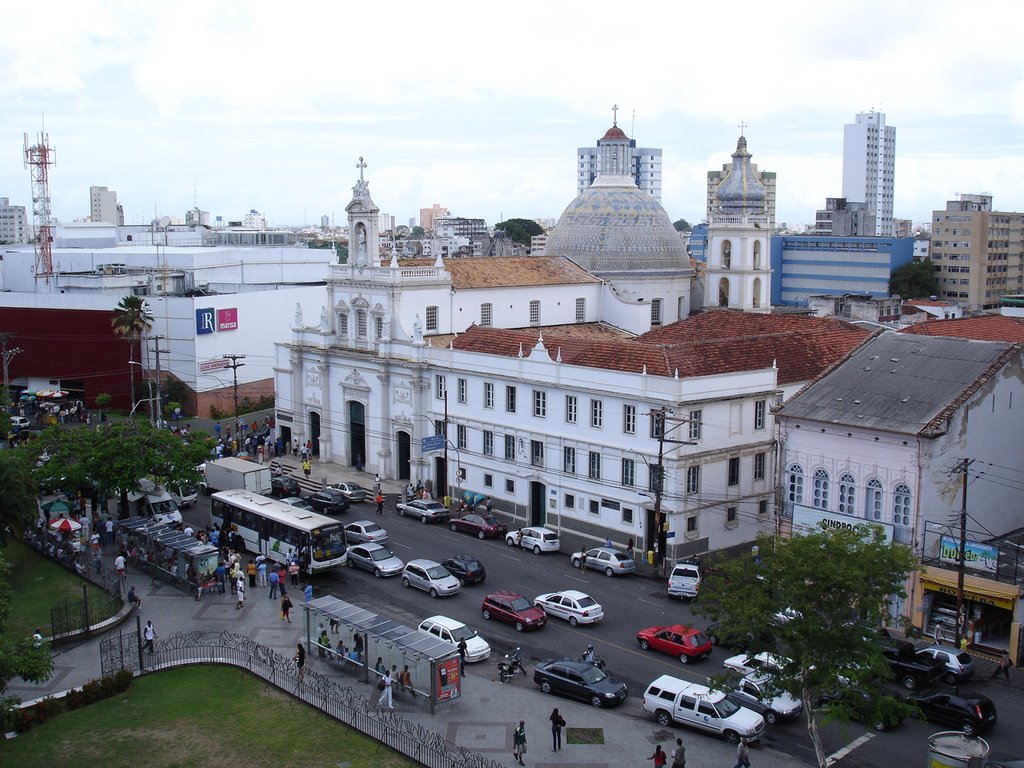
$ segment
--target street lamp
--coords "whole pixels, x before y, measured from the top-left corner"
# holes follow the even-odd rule
[[[144,402],[150,402],[150,418],[154,426],[158,426],[156,412],[152,403],[158,399],[153,396],[152,379],[147,376],[146,379],[150,396],[149,398],[140,399],[139,401],[133,401],[133,406],[129,415],[133,415],[138,405]],[[143,363],[137,361],[129,360],[129,366],[135,365],[140,367],[145,375],[147,370]],[[132,392],[130,397],[134,398],[134,392]]]
[[[144,398],[137,401],[133,406],[131,410],[129,415],[130,417],[134,415],[134,413],[138,406],[145,402],[153,402],[158,399],[155,397],[148,398]]]

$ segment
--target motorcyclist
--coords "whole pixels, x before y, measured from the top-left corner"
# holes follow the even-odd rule
[[[582,661],[590,663],[594,663],[596,658],[593,645],[589,643],[582,656]]]

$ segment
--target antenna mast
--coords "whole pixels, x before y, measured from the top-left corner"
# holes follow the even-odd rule
[[[35,277],[45,279],[48,283],[49,277],[53,272],[52,261],[51,209],[48,179],[48,166],[56,164],[56,152],[48,145],[48,134],[41,132],[37,135],[37,143],[30,147],[27,131],[24,135],[24,159],[25,167],[30,169],[32,193],[33,220],[35,232]]]

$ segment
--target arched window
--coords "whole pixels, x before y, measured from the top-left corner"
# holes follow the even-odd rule
[[[793,503],[799,504],[803,503],[804,474],[802,467],[798,464],[792,464],[788,470],[788,500]]]
[[[855,481],[853,475],[846,473],[840,477],[839,484],[839,488],[838,511],[840,514],[851,515],[855,514]]]
[[[815,508],[827,510],[829,507],[830,479],[827,470],[820,468],[814,471],[813,484],[813,499],[812,504]]]
[[[761,267],[761,243],[759,240],[755,240],[753,247],[753,269],[758,271]]]
[[[721,247],[721,264],[723,269],[731,269],[731,240],[723,240]]]
[[[753,288],[752,305],[755,309],[760,307],[761,282],[760,278],[755,278],[753,282]]]
[[[865,507],[865,518],[869,520],[881,521],[882,517],[882,483],[876,478],[869,481],[866,486]]]
[[[894,497],[893,520],[894,524],[901,526],[909,526],[911,517],[911,492],[909,487],[905,484],[901,483],[894,488]]]
[[[729,307],[729,297],[730,289],[729,280],[726,278],[722,278],[719,283],[719,289],[718,306],[723,307]]]

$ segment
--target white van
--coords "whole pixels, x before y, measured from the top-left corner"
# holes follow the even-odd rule
[[[664,674],[649,685],[643,695],[642,710],[654,714],[661,726],[668,726],[675,722],[720,735],[732,743],[738,742],[741,737],[754,741],[759,740],[765,729],[765,722],[762,716],[733,702],[723,693],[695,683],[691,683]]]
[[[692,562],[680,562],[674,566],[668,581],[668,593],[670,597],[691,598],[696,598],[701,580],[701,574],[699,564]]]
[[[136,505],[136,511],[138,515],[153,518],[157,523],[165,525],[181,523],[183,519],[180,511],[175,501],[167,491],[144,477],[139,483],[140,489],[128,493],[128,501]]]

